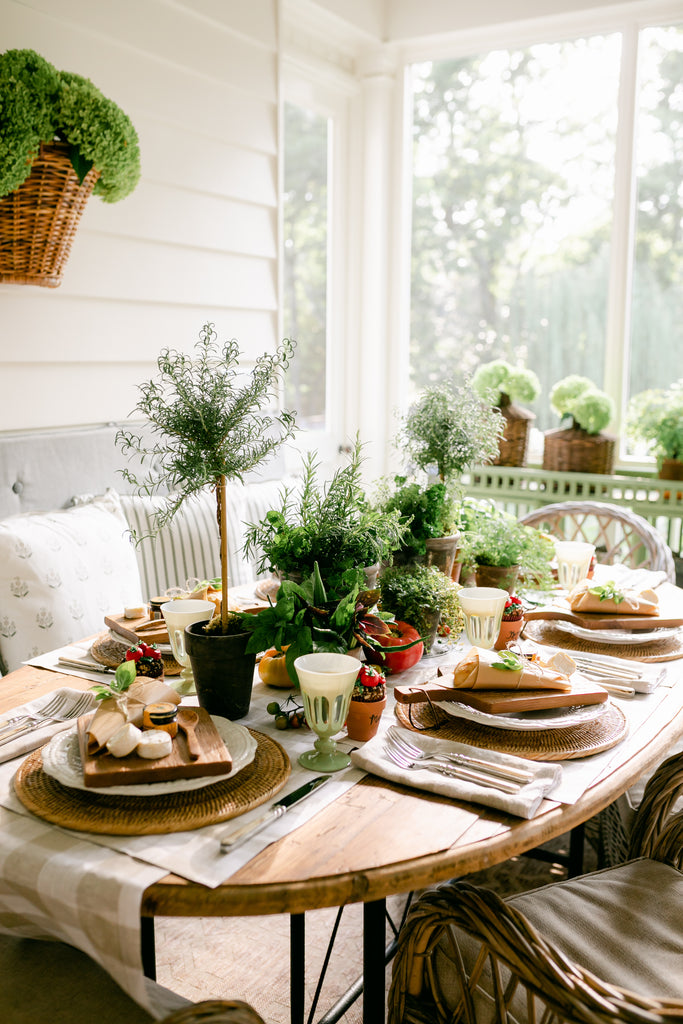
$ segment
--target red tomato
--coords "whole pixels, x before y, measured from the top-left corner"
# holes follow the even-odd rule
[[[424,651],[424,644],[420,642],[405,650],[392,651],[391,648],[415,641],[420,639],[420,635],[414,627],[404,622],[396,621],[388,624],[389,628],[389,633],[373,633],[373,640],[381,645],[384,650],[380,652],[364,644],[364,652],[366,661],[379,665],[389,674],[400,672],[415,665],[420,659]]]

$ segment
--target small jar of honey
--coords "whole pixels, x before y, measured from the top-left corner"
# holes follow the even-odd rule
[[[177,716],[177,705],[169,701],[162,701],[145,705],[143,712],[143,724],[145,728],[162,730],[168,733],[171,737],[175,737],[178,731]]]

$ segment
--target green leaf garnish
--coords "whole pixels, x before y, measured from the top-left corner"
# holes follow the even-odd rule
[[[512,651],[506,650],[498,652],[500,661],[492,663],[491,667],[495,669],[510,671],[521,671],[523,667],[522,659]]]
[[[135,661],[125,661],[117,667],[114,678],[112,681],[105,684],[98,684],[90,688],[94,691],[97,700],[104,700],[113,698],[125,692],[135,680],[136,676],[136,668]]]
[[[590,594],[598,597],[600,601],[613,600],[615,604],[622,603],[625,599],[625,594],[617,589],[614,581],[610,581],[601,585],[596,585],[588,590]]]

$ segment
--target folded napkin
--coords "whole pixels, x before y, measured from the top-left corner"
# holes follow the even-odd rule
[[[579,582],[568,595],[568,601],[572,611],[604,614],[657,615],[659,610],[658,595],[651,588],[637,589],[629,585],[608,581],[603,584],[596,584],[593,580],[586,579]]]
[[[572,688],[566,675],[549,666],[515,655],[508,651],[500,652],[473,647],[468,653],[454,668],[452,686],[457,689],[496,690],[530,690],[547,689],[567,691]]]
[[[510,794],[457,778],[443,776],[429,769],[410,770],[401,768],[387,757],[383,736],[379,735],[350,753],[353,763],[368,772],[400,784],[454,799],[480,804],[526,819],[534,817],[541,803],[561,778],[561,768],[557,765],[532,761],[459,743],[442,740],[416,732],[397,729],[412,744],[426,753],[461,753],[498,764],[525,769],[533,773],[533,781],[519,788],[516,793]]]
[[[53,723],[45,725],[22,735],[0,746],[0,762],[4,762],[32,751],[44,745],[57,733],[74,728],[76,719],[71,719],[64,722]],[[67,687],[62,687],[25,704],[13,709],[0,717],[0,726],[9,719],[25,714],[39,713],[41,709],[57,695],[71,696],[75,699],[83,695],[82,691]],[[91,707],[95,707],[96,701],[93,693]]]

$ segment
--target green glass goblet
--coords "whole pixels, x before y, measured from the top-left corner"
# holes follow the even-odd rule
[[[350,765],[350,756],[338,749],[332,737],[341,732],[347,717],[354,684],[360,669],[360,664],[357,658],[344,654],[321,652],[303,655],[295,660],[294,665],[299,680],[306,720],[308,724],[318,737],[314,744],[315,749],[307,751],[299,757],[299,762],[303,767],[320,772],[335,772]]]

